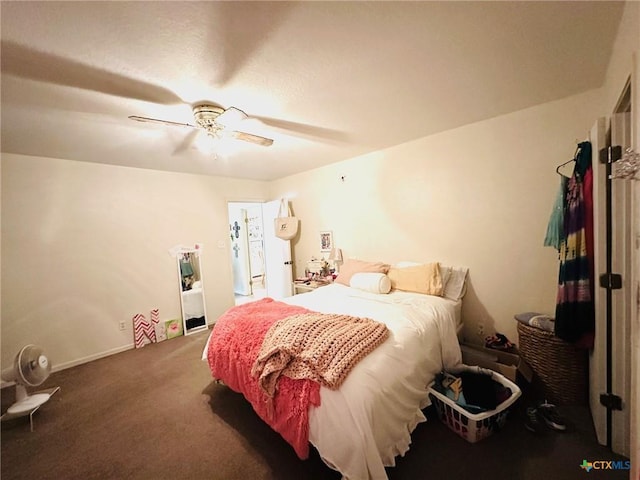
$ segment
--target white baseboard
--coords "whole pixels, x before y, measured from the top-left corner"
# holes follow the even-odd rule
[[[60,364],[54,365],[52,368],[52,373],[63,370],[86,363],[129,350],[134,348],[134,343],[126,345],[78,359]],[[9,382],[2,380],[0,384],[0,388],[3,388],[15,385],[14,381]]]
[[[55,365],[52,368],[52,372],[60,371],[79,365],[93,361],[102,358],[126,351],[134,348],[134,344],[133,343],[126,345],[122,346],[106,351],[95,354],[85,357],[61,364]]]

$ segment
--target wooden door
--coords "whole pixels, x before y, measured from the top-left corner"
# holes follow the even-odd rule
[[[283,240],[275,236],[275,229],[274,222],[277,217],[280,206],[280,200],[263,203],[264,238],[265,254],[266,286],[267,294],[270,298],[280,299],[288,297],[293,294],[293,270],[291,250],[291,244],[289,240]]]
[[[234,293],[240,295],[248,296],[252,294],[248,236],[247,219],[247,210],[239,204],[229,203],[229,210],[230,231],[231,245],[231,252],[230,250],[234,285]]]
[[[591,132],[593,152],[594,190],[594,223],[595,289],[594,293],[595,315],[595,344],[590,356],[589,372],[590,380],[590,406],[598,442],[609,447],[616,453],[626,456],[631,456],[631,440],[632,410],[637,408],[631,387],[633,375],[632,364],[632,339],[639,334],[632,329],[635,314],[634,287],[636,280],[632,267],[636,255],[634,233],[636,228],[633,205],[634,182],[630,180],[607,180],[611,172],[600,160],[602,150],[607,151],[611,145],[621,147],[622,151],[631,145],[631,113],[613,114],[610,121],[604,118],[598,120]],[[602,279],[613,288],[602,287]],[[607,260],[607,248],[610,248],[610,256]],[[609,409],[605,405],[608,401],[612,402]],[[607,229],[607,216],[611,224]],[[615,274],[616,279],[606,275]],[[610,206],[607,211],[607,201]]]
[[[606,257],[606,190],[605,186],[606,178],[606,166],[599,161],[599,152],[609,146],[607,139],[607,129],[608,119],[600,118],[593,127],[590,134],[593,155],[592,159],[593,179],[594,221],[594,280],[596,284],[594,288],[595,328],[594,347],[589,356],[589,403],[597,439],[600,444],[606,445],[608,432],[607,425],[607,410],[600,402],[600,394],[607,391],[607,307],[606,292],[597,286],[598,280],[607,270]]]
[[[622,410],[612,410],[612,426],[611,447],[614,452],[629,457],[630,453],[631,363],[631,328],[632,306],[632,261],[634,245],[633,237],[632,190],[634,186],[632,180],[612,180],[611,185],[612,256],[611,271],[622,276],[622,287],[612,291],[611,307],[612,311],[612,366],[612,393],[622,398]],[[614,114],[611,119],[611,145],[622,147],[622,151],[631,147],[631,112]]]

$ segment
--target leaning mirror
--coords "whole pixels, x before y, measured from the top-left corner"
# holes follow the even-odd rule
[[[200,260],[201,251],[183,251],[177,256],[178,272],[180,283],[180,290],[181,304],[184,334],[187,335],[207,328],[205,302]]]

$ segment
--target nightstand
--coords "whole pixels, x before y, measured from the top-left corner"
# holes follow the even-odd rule
[[[309,292],[323,286],[331,284],[327,282],[318,282],[312,281],[309,283],[293,283],[293,292],[295,296],[297,294]]]

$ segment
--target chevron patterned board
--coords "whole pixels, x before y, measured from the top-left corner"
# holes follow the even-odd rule
[[[132,320],[134,329],[134,340],[135,348],[142,348],[147,344],[156,342],[155,327],[145,319],[147,318],[142,314],[139,313],[134,315]]]
[[[156,342],[160,342],[167,339],[167,334],[165,322],[159,322],[159,309],[155,309],[151,310],[151,318],[152,326],[155,331],[155,336]]]

